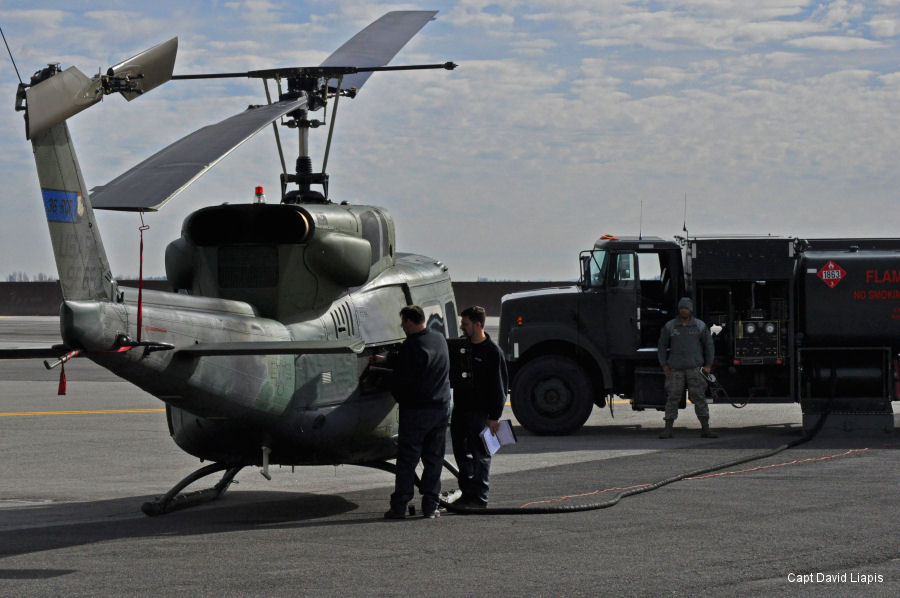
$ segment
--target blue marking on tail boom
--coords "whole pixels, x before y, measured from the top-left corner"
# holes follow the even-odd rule
[[[80,197],[80,193],[76,192],[60,191],[54,190],[42,189],[42,193],[48,221],[67,222],[75,222],[77,218],[77,210]]]

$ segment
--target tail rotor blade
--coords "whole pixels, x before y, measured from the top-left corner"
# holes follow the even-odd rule
[[[25,92],[28,128],[27,137],[31,139],[96,103],[107,93],[119,92],[129,101],[171,79],[177,48],[177,37],[162,43],[110,68],[106,75],[99,75],[89,78],[74,66],[60,72],[56,66],[43,70],[40,77],[46,77],[27,88]]]
[[[116,77],[129,76],[134,77],[140,75],[136,91],[122,91],[121,93],[126,100],[130,101],[142,94],[170,80],[172,76],[177,51],[178,37],[174,37],[169,40],[142,52],[110,68],[112,73]]]

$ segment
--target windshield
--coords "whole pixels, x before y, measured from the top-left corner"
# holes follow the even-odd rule
[[[588,287],[602,287],[604,279],[607,259],[607,254],[605,250],[593,250],[591,251],[586,251],[582,253],[582,267],[584,284]]]

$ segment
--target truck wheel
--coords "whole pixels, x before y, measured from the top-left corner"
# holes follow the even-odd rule
[[[511,403],[514,414],[521,425],[535,434],[552,435],[567,435],[581,428],[590,415],[593,405],[591,382],[581,366],[569,358],[558,356],[545,356],[537,358],[523,366],[516,376],[512,386]]]

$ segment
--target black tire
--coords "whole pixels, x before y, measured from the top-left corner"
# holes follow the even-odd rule
[[[568,435],[580,429],[589,417],[594,404],[591,381],[582,367],[576,362],[566,357],[551,355],[536,358],[523,366],[514,378],[511,394],[511,404],[514,414],[521,425],[535,434],[548,435]]]

